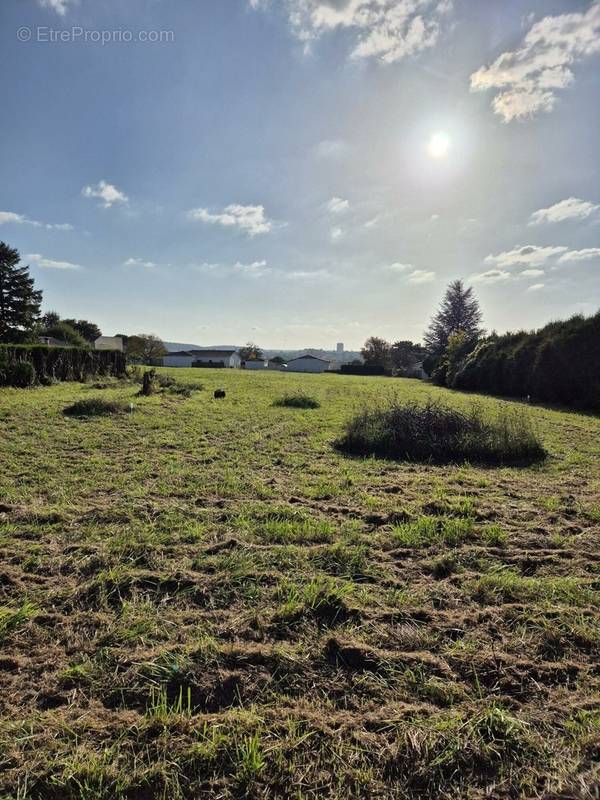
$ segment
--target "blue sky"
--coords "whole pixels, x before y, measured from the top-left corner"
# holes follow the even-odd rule
[[[44,294],[44,309],[95,320],[106,333],[154,332],[166,339],[200,343],[240,343],[252,338],[267,347],[360,346],[368,335],[418,340],[448,281],[462,276],[477,289],[488,330],[529,328],[579,312],[594,313],[600,300],[600,182],[599,177],[600,3],[568,0],[220,0],[2,0],[0,76],[4,121],[1,134],[0,238],[18,248]]]

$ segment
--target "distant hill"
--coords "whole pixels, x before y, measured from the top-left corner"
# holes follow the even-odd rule
[[[238,349],[240,345],[203,345],[184,343],[172,342],[164,341],[163,344],[169,352],[173,352],[182,350],[199,349]]]
[[[283,348],[276,349],[270,348],[264,348],[263,351],[266,358],[271,358],[277,355],[282,356],[286,361],[304,354],[310,354],[325,359],[334,360],[337,354],[335,350],[329,350],[314,348],[305,348],[292,350]],[[211,345],[201,345],[195,344],[165,341],[164,345],[169,352],[174,352],[182,350],[201,349],[239,349],[240,345],[223,344]],[[360,358],[360,353],[357,351],[346,351],[344,353],[344,361],[350,361]]]

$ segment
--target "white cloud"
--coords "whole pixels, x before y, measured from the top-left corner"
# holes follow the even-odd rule
[[[234,270],[250,277],[259,278],[271,272],[270,268],[268,268],[266,259],[249,263],[236,262],[233,267]]]
[[[78,270],[83,268],[80,265],[66,261],[59,261],[46,258],[40,254],[34,253],[26,256],[26,260],[36,263],[38,267],[45,268],[63,270]]]
[[[416,269],[408,275],[407,281],[412,284],[423,284],[433,282],[436,278],[436,273],[433,271],[429,271],[418,269]]]
[[[536,283],[528,287],[527,291],[538,291],[544,288],[545,284],[541,283]]]
[[[274,223],[265,216],[265,210],[262,205],[252,206],[247,206],[236,204],[230,204],[221,213],[211,213],[205,208],[192,209],[187,213],[190,219],[212,224],[216,224],[226,227],[235,227],[246,232],[250,237],[271,232]]]
[[[586,249],[569,251],[563,254],[559,260],[559,262],[574,262],[591,260],[596,259],[600,259],[600,248],[588,248]]]
[[[293,281],[325,280],[331,278],[331,273],[326,270],[320,269],[321,270],[305,271],[301,270],[288,272],[280,272],[281,276]]]
[[[415,270],[414,265],[408,263],[394,262],[388,265],[387,265],[386,269],[391,271],[400,273],[405,272],[408,270]]]
[[[519,274],[519,277],[531,278],[535,277],[539,277],[545,274],[543,269],[526,269]]]
[[[600,205],[595,204],[574,197],[570,197],[555,204],[547,208],[539,209],[532,214],[528,225],[534,225],[546,223],[556,223],[573,219],[582,220],[589,217],[600,209]]]
[[[48,230],[59,230],[68,231],[73,229],[73,226],[67,223],[55,224],[45,223],[31,219],[21,214],[14,212],[0,211],[0,225],[5,224],[25,224],[40,228],[44,228]]]
[[[61,16],[65,15],[67,11],[69,6],[74,0],[38,0],[40,6],[51,9]]]
[[[549,112],[555,107],[558,90],[568,87],[574,80],[572,66],[583,58],[600,52],[600,3],[594,1],[584,13],[570,13],[543,18],[531,27],[519,49],[501,54],[491,65],[482,67],[471,75],[471,90],[497,90],[492,104],[494,110],[505,122],[530,117],[539,112]]]
[[[332,197],[327,204],[327,208],[330,214],[339,214],[343,213],[348,210],[350,206],[349,201],[338,197]]]
[[[329,139],[327,140],[323,140],[317,144],[314,150],[317,157],[323,159],[340,159],[350,154],[352,150],[351,144],[342,139]]]
[[[89,198],[97,198],[101,200],[104,208],[110,208],[114,205],[122,204],[125,205],[128,203],[128,197],[120,190],[115,186],[102,180],[95,185],[89,185],[84,187],[82,191],[83,196]]]
[[[385,63],[392,63],[434,46],[438,40],[452,8],[452,0],[287,0],[287,11],[292,31],[305,46],[305,50],[310,50],[311,43],[323,35],[338,30],[350,30],[354,35],[354,46],[351,54],[353,58],[376,58]],[[249,0],[252,8],[264,8],[268,4],[263,0]]]
[[[504,281],[510,279],[511,276],[509,272],[499,269],[493,269],[472,275],[471,279],[473,283],[494,283]]]
[[[495,255],[488,255],[485,259],[485,263],[506,269],[519,264],[538,266],[543,264],[549,259],[557,255],[564,253],[568,248],[563,246],[551,246],[543,247],[530,245],[528,246],[519,246],[509,251],[505,251]]]
[[[343,237],[344,233],[342,228],[338,226],[331,228],[330,235],[330,237],[333,242],[337,241],[341,238]]]
[[[138,267],[153,268],[157,266],[157,264],[153,262],[149,261],[145,261],[142,259],[133,257],[129,257],[123,264],[124,266],[129,267]]]

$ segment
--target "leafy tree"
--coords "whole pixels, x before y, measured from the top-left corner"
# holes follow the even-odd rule
[[[286,363],[284,358],[280,355],[278,355],[270,359],[271,362],[277,364],[282,365]]]
[[[45,328],[51,327],[59,323],[61,320],[59,313],[55,311],[49,311],[44,314],[41,318],[40,323]]]
[[[128,337],[126,352],[128,358],[132,360],[141,361],[148,364],[151,360],[160,358],[168,352],[160,338],[152,334],[138,334],[133,336]]]
[[[65,321],[60,321],[52,325],[45,326],[39,331],[39,335],[44,336],[52,337],[65,342],[71,346],[84,348],[89,346],[89,342],[72,326]]]
[[[34,280],[29,276],[29,266],[20,267],[20,256],[17,250],[10,247],[4,242],[0,242],[0,341],[7,342],[22,340],[28,331],[32,329],[39,318],[42,292],[34,289]]]
[[[444,352],[452,334],[463,333],[468,340],[475,342],[485,333],[481,328],[482,314],[477,300],[471,287],[466,288],[462,280],[455,280],[448,286],[443,300],[429,327],[424,336],[424,341],[426,349],[431,356],[440,357]]]
[[[364,363],[369,366],[378,366],[388,368],[391,366],[391,346],[387,341],[379,337],[369,337],[361,350],[361,353]]]
[[[263,351],[256,344],[252,342],[248,342],[245,346],[240,348],[239,353],[240,357],[242,361],[262,359],[263,357]]]
[[[94,323],[85,320],[65,319],[64,322],[76,330],[87,342],[92,343],[99,337],[102,335],[101,329]]]
[[[421,345],[408,340],[395,341],[391,346],[391,360],[394,368],[400,371],[408,371],[414,368],[417,363],[423,360],[426,353],[425,349]]]

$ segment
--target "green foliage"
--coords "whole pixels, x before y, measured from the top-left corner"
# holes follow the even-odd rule
[[[25,334],[32,329],[39,316],[42,297],[42,292],[34,289],[34,282],[29,273],[29,268],[25,266],[20,267],[20,256],[17,250],[0,241],[0,342],[17,342],[22,341]]]
[[[292,394],[287,394],[273,402],[273,406],[280,407],[286,407],[306,409],[314,409],[320,407],[320,403],[314,398],[299,391]]]
[[[391,345],[385,340],[379,337],[371,336],[365,343],[361,351],[361,355],[365,365],[373,367],[381,367],[385,369],[390,369],[392,365],[392,354]]]
[[[40,336],[44,336],[51,337],[67,344],[77,347],[88,347],[89,343],[71,324],[63,320],[50,325],[46,325],[41,328],[39,332]]]
[[[0,345],[0,385],[22,387],[32,385],[36,383],[49,384],[55,381],[82,381],[99,376],[122,376],[125,372],[125,359],[122,353],[115,351],[95,351],[90,349],[50,347],[39,345]]]
[[[242,361],[263,359],[263,351],[259,346],[252,342],[249,342],[239,350],[239,356]]]
[[[153,334],[139,334],[127,337],[126,352],[128,360],[138,361],[147,364],[162,358],[168,352],[160,338]]]
[[[536,400],[574,406],[581,409],[600,410],[600,312],[588,319],[578,315],[564,322],[554,322],[537,331],[513,333],[488,338],[462,361],[449,385],[454,388],[520,397],[530,396]]]
[[[372,455],[390,459],[442,463],[470,461],[477,463],[505,464],[531,462],[542,459],[547,455],[532,426],[529,417],[522,412],[503,410],[494,417],[486,417],[480,407],[474,405],[468,414],[430,400],[423,405],[412,403],[402,405],[394,401],[388,407],[362,411],[347,423],[344,435],[334,443],[337,449],[348,454],[366,456]]]
[[[461,280],[455,280],[448,286],[443,300],[429,327],[424,336],[424,341],[427,352],[435,356],[440,357],[447,348],[453,334],[462,334],[468,341],[473,342],[477,341],[483,333],[481,328],[482,314],[477,300],[471,287],[466,288]]]

